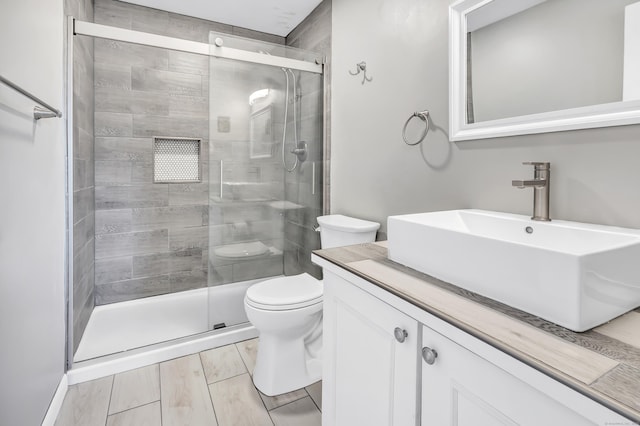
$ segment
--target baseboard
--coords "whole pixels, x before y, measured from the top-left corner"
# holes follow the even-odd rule
[[[56,420],[60,411],[69,386],[68,382],[68,378],[65,373],[62,377],[60,382],[53,397],[43,421],[41,426],[54,426]]]

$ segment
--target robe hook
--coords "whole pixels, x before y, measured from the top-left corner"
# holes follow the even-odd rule
[[[370,82],[372,81],[372,77],[367,77],[366,70],[367,65],[365,61],[356,64],[356,72],[351,72],[353,71],[349,70],[349,73],[354,76],[360,74],[361,72],[363,73],[363,77],[362,84],[364,85],[366,81]]]

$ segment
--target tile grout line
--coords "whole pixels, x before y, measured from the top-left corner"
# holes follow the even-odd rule
[[[267,413],[270,420],[273,426],[274,424],[275,426],[275,422],[273,418],[272,419],[271,411],[267,410]]]
[[[273,408],[274,409],[268,410],[270,414],[273,411],[300,401],[306,398],[309,398],[313,403],[313,399],[307,392],[307,396],[304,396],[295,400],[290,401],[284,404]],[[317,406],[314,402],[314,404],[316,407],[317,409]],[[305,388],[301,388],[303,389],[307,390]]]
[[[248,374],[252,385],[258,394],[259,399],[268,415],[272,425],[275,425],[275,423],[271,417],[270,411],[269,411],[263,398],[261,397],[260,392],[255,386],[253,382],[253,377],[251,372],[249,372],[249,369],[237,346],[238,343],[234,343],[235,348],[243,363],[247,372],[246,374]],[[250,339],[248,340],[252,340],[254,339]]]
[[[321,410],[317,403],[316,403],[314,399],[309,392],[307,388],[308,387],[304,387],[304,389],[308,396],[311,400],[312,402],[321,413]],[[313,383],[312,384],[313,386]]]
[[[316,407],[319,411],[321,413],[322,413],[322,409],[321,408],[306,388],[304,389],[308,392],[307,393]]]
[[[223,379],[216,380],[212,382],[207,382],[207,386],[214,384],[219,383],[223,381],[237,377],[249,373],[246,371],[239,374],[236,374],[232,376],[226,377]]]
[[[248,373],[251,378],[252,376],[252,372],[250,372],[247,364],[241,354],[239,348],[237,347],[238,343],[239,342],[237,342],[233,344],[242,362],[245,367],[246,372]]]
[[[253,382],[252,376],[250,375],[251,384],[258,393],[258,396],[264,408],[267,413],[272,424],[273,425],[275,425],[275,423],[271,417],[271,413],[268,409],[265,402],[263,398],[261,397],[260,392],[255,386]]]
[[[202,351],[198,353],[198,357],[200,362],[203,373],[205,383],[209,397],[209,399],[214,414],[214,418],[216,423],[216,425],[220,426],[220,423],[217,416],[216,409],[215,405],[212,398],[210,386],[207,380],[204,365],[202,361],[202,353],[205,351]]]
[[[104,425],[105,426],[107,425],[109,416],[109,412],[112,400],[113,390],[115,381],[115,377],[116,375],[115,374],[111,376],[111,387],[109,397],[109,401],[107,407],[107,411],[105,416]]]
[[[159,388],[160,404],[160,425],[162,426],[163,424],[163,413],[162,406],[163,408],[162,396],[161,373],[160,368],[161,370],[161,363],[157,363],[158,367],[158,384]]]
[[[216,409],[215,405],[212,398],[210,387],[211,386],[207,385],[207,391],[209,395],[209,400],[211,404],[214,415],[214,418],[217,425],[220,426],[220,423],[217,416]]]
[[[316,407],[317,407],[320,412],[321,413],[322,413],[322,409],[315,400],[308,390],[308,387],[318,383],[318,382],[322,382],[322,379],[317,382],[312,383],[312,384],[307,386],[304,388],[307,393]]]
[[[154,404],[158,402],[160,402],[160,400],[155,400],[144,404],[129,408],[122,411],[116,412],[108,415],[108,417],[124,413],[143,407]]]

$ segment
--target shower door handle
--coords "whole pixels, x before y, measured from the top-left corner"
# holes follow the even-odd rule
[[[316,183],[316,161],[312,162],[312,195],[315,195],[316,191],[316,187],[315,189]]]
[[[223,164],[223,160],[220,160],[220,191],[219,189],[220,195],[220,199],[222,202],[223,198],[223,172],[224,168]]]

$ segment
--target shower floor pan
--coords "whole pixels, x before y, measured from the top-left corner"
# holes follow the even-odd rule
[[[244,309],[243,300],[248,286],[265,279],[260,279],[145,298],[136,300],[97,306],[93,311],[73,360],[79,362],[206,332],[212,329],[214,324],[223,322],[227,325],[241,324],[248,321]],[[208,309],[211,301],[211,313]]]

